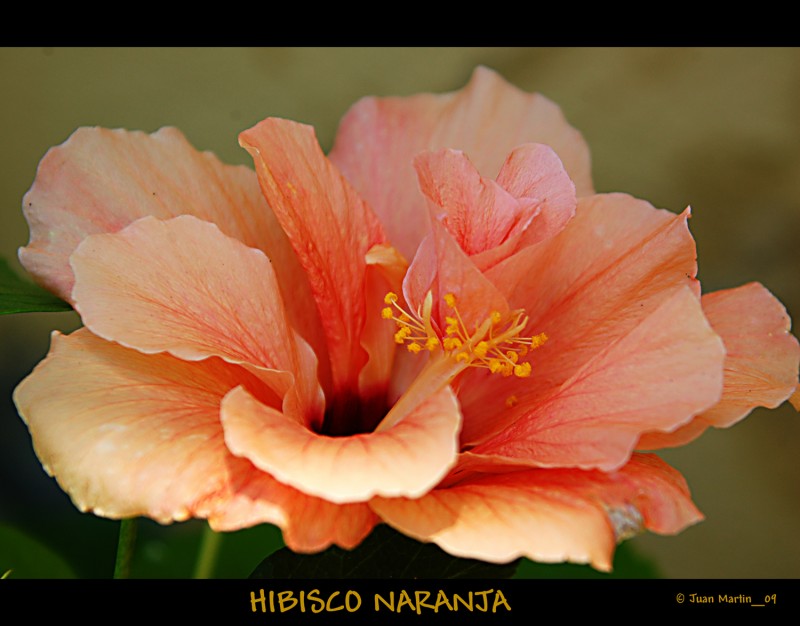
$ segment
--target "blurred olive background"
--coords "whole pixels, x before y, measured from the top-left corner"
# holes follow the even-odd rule
[[[421,91],[449,91],[462,87],[476,64],[489,65],[524,90],[540,91],[561,105],[571,123],[583,132],[592,150],[594,178],[598,191],[626,191],[678,212],[691,203],[704,291],[760,280],[800,318],[800,49],[590,49],[454,48],[158,49],[4,48],[0,50],[0,137],[0,254],[16,262],[16,249],[27,242],[28,231],[20,209],[22,197],[33,181],[37,163],[49,147],[62,142],[79,126],[96,125],[153,131],[164,125],[177,125],[197,148],[216,152],[227,163],[249,163],[249,156],[237,145],[237,134],[265,117],[278,115],[315,125],[322,147],[329,150],[340,118],[355,100],[364,95],[406,95]],[[707,520],[676,537],[641,536],[631,542],[640,554],[652,557],[668,577],[800,577],[800,418],[788,404],[775,411],[759,410],[733,429],[708,433],[691,445],[663,455],[685,475]],[[79,324],[73,313],[0,317],[0,410],[0,521],[20,527],[66,558],[79,576],[107,576],[113,569],[117,524],[75,512],[67,498],[41,469],[10,399],[14,387],[46,353],[51,329],[70,330]],[[197,535],[197,524],[177,525],[160,533],[154,524],[144,526],[141,547],[157,576],[173,545],[191,543]],[[275,534],[266,529],[265,542],[275,541]],[[264,554],[249,555],[253,567]]]

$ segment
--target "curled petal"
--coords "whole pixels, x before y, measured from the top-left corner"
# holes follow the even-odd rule
[[[482,177],[464,153],[452,150],[422,153],[415,160],[421,189],[434,206],[433,221],[442,223],[462,249],[483,273],[521,248],[551,237],[561,230],[574,214],[576,205],[575,189],[553,149],[540,144],[525,144],[513,150],[506,160],[496,181]]]
[[[412,159],[420,152],[445,148],[461,150],[468,155],[483,176],[494,178],[512,149],[524,143],[539,143],[548,145],[556,152],[581,195],[592,194],[589,151],[581,135],[567,123],[559,107],[540,94],[528,94],[511,85],[490,69],[480,67],[475,70],[468,85],[460,91],[441,95],[424,94],[406,98],[365,98],[355,104],[342,120],[330,157],[377,212],[391,241],[410,259],[428,229],[427,208],[417,188]]]
[[[291,369],[290,331],[270,260],[264,254],[222,234],[215,225],[188,216],[183,216],[164,222],[151,217],[143,218],[117,234],[90,236],[74,253],[71,262],[77,278],[73,294],[84,323],[98,335],[150,353],[168,351],[182,359],[197,360],[213,355],[274,369]],[[253,283],[252,276],[259,276],[258,284]]]
[[[381,432],[332,437],[315,434],[272,408],[261,403],[244,389],[233,390],[226,398],[222,407],[222,419],[228,447],[235,455],[245,457],[260,469],[281,481],[306,493],[337,503],[365,501],[376,495],[418,497],[434,487],[455,462],[460,418],[457,401],[450,388],[445,388],[423,402],[400,423]]]
[[[32,435],[36,451],[47,472],[55,477],[80,510],[116,519],[144,515],[163,523],[208,515],[212,502],[229,488],[228,460],[233,459],[225,445],[219,417],[219,402],[230,389],[242,383],[266,402],[280,402],[260,381],[241,368],[216,358],[194,363],[183,361],[166,354],[146,355],[103,340],[83,328],[66,337],[55,332],[50,353],[16,389],[13,398]]]
[[[280,482],[260,471],[245,459],[233,458],[229,463],[231,478],[230,487],[223,496],[216,499],[208,517],[209,525],[216,531],[233,531],[263,523],[271,523],[281,528],[284,541],[288,548],[297,553],[311,553],[325,550],[333,544],[349,550],[356,547],[366,536],[379,520],[366,503],[337,504],[306,494]]]
[[[242,384],[271,406],[280,406],[280,399],[244,369],[215,358],[194,362],[183,361],[166,354],[146,355],[103,340],[82,329],[66,337],[54,332],[51,354],[15,390],[15,403],[30,428],[39,459],[81,510],[112,518],[148,516],[162,523],[207,517],[215,530],[235,530],[266,522],[281,527],[288,547],[299,552],[319,551],[335,544],[348,549],[358,544],[375,524],[377,517],[365,504],[336,505],[302,493],[271,478],[246,460],[232,456],[225,444],[220,417],[220,401],[230,389]]]
[[[418,540],[434,542],[453,555],[495,562],[505,562],[524,556],[538,561],[588,563],[600,570],[610,571],[615,543],[645,527],[656,532],[668,534],[676,533],[702,517],[692,503],[684,480],[677,472],[654,456],[636,454],[627,465],[612,473],[562,469],[515,471],[499,467],[497,472],[474,474],[447,488],[438,489],[416,500],[376,498],[370,505],[387,523]]]
[[[421,190],[434,205],[436,214],[465,253],[470,256],[495,248],[506,240],[514,230],[522,231],[530,222],[535,212],[531,203],[521,203],[493,180],[481,177],[466,155],[459,151],[449,150],[422,153],[414,160],[419,177]]]
[[[30,243],[20,250],[20,261],[38,282],[70,302],[74,279],[68,258],[87,235],[116,232],[141,217],[152,216],[163,219],[189,214],[216,224],[224,233],[268,254],[274,262],[282,288],[291,290],[292,298],[288,303],[294,324],[313,345],[319,321],[309,318],[310,293],[307,282],[288,241],[260,192],[255,174],[248,167],[223,165],[212,153],[196,151],[176,128],[164,128],[152,134],[97,128],[79,128],[64,144],[50,149],[40,163],[34,184],[24,198],[23,208],[31,230]]]
[[[789,333],[790,321],[783,306],[761,284],[751,283],[737,288],[704,295],[702,299],[703,309],[714,331],[720,335],[726,348],[723,394],[720,402],[685,425],[672,432],[653,432],[644,435],[637,446],[642,449],[655,449],[680,445],[695,439],[709,427],[723,428],[735,424],[758,406],[774,408],[790,397],[797,384],[800,347],[797,340]]]
[[[558,233],[574,215],[577,201],[575,187],[557,154],[548,146],[540,144],[525,144],[513,150],[504,163],[497,177],[497,183],[519,200],[523,198],[540,208],[532,224],[525,230],[522,245],[530,245],[549,238]]]
[[[310,420],[320,416],[322,397],[316,381],[316,358],[289,326],[272,263],[263,253],[225,235],[214,225],[189,216],[182,216],[163,222],[152,217],[142,218],[116,234],[91,235],[82,242],[71,258],[76,280],[73,297],[84,324],[101,337],[147,353],[168,352],[180,358],[194,360],[217,356],[229,361],[292,374],[291,378],[278,383],[277,392],[285,392],[293,382],[300,385],[296,390],[305,417]]]

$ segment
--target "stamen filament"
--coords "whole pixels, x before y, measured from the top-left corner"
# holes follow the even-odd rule
[[[521,361],[530,351],[543,345],[547,339],[546,334],[542,333],[529,337],[520,337],[530,321],[523,310],[512,311],[503,328],[503,315],[498,311],[492,311],[488,318],[476,326],[474,332],[470,334],[457,307],[457,298],[451,293],[444,295],[444,302],[452,310],[452,314],[445,317],[446,326],[443,337],[434,329],[431,319],[433,304],[432,292],[427,293],[421,307],[415,314],[407,311],[398,304],[398,296],[390,291],[383,300],[388,306],[381,311],[382,318],[393,320],[399,328],[393,337],[398,344],[405,344],[409,351],[416,354],[424,350],[434,353],[441,348],[444,356],[450,358],[461,367],[476,367],[488,369],[491,373],[524,378],[531,376],[532,366],[528,361]],[[400,312],[396,316],[391,307]]]
[[[469,333],[458,309],[456,296],[450,292],[444,296],[444,302],[453,312],[445,318],[446,327],[443,334],[434,329],[432,320],[433,296],[429,290],[421,306],[414,312],[407,311],[398,303],[399,297],[390,291],[383,300],[387,306],[380,311],[383,318],[393,320],[398,328],[394,336],[395,342],[406,347],[409,352],[416,354],[426,351],[430,353],[428,363],[390,410],[375,430],[377,432],[387,429],[401,421],[426,398],[449,384],[468,367],[487,369],[493,374],[526,378],[532,374],[532,363],[522,360],[530,351],[539,347],[547,341],[547,335],[543,333],[529,337],[520,336],[527,326],[529,319],[523,310],[510,311],[506,316],[495,310],[481,323],[476,325],[474,332]],[[505,400],[509,409],[518,402],[514,395]]]

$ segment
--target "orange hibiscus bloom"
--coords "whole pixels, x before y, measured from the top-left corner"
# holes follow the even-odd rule
[[[355,546],[380,522],[456,555],[500,562],[524,556],[541,561],[573,561],[609,570],[616,542],[646,528],[661,533],[676,533],[701,518],[680,475],[654,455],[637,452],[686,443],[709,427],[730,426],[756,406],[778,406],[796,389],[800,350],[782,305],[760,284],[701,296],[687,210],[678,216],[623,194],[594,194],[586,144],[551,101],[516,89],[481,67],[464,90],[452,94],[362,100],[346,115],[329,158],[323,154],[310,127],[270,118],[239,136],[257,170],[222,165],[210,154],[196,152],[174,128],[151,134],[83,128],[45,156],[24,203],[32,237],[20,260],[37,281],[71,303],[86,326],[66,337],[55,332],[50,354],[15,391],[15,401],[32,434],[38,457],[80,509],[113,518],[148,516],[163,523],[204,517],[215,530],[233,530],[265,522],[279,525],[289,548],[301,552]]]

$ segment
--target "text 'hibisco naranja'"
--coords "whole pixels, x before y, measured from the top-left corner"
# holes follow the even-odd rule
[[[441,589],[435,591],[421,590],[401,590],[367,594],[362,594],[354,590],[322,592],[318,589],[296,591],[292,590],[275,591],[271,590],[266,593],[263,588],[249,593],[252,612],[271,613],[284,613],[293,612],[318,614],[343,611],[350,613],[361,611],[373,611],[377,613],[429,613],[466,611],[486,613],[511,612],[511,607],[500,589],[489,589],[477,591],[447,592]]]

